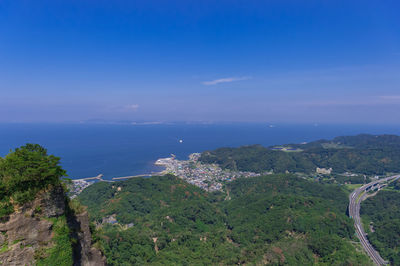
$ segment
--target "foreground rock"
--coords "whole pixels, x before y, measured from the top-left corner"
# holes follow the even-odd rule
[[[54,219],[49,219],[65,216],[67,232],[69,232],[70,246],[72,252],[70,260],[75,265],[106,265],[105,258],[100,251],[92,246],[92,240],[87,213],[76,214],[68,208],[64,191],[61,186],[57,186],[48,191],[38,194],[35,200],[17,208],[14,213],[1,219],[0,224],[0,265],[35,265],[38,260],[46,258],[48,251],[56,245],[55,240]]]

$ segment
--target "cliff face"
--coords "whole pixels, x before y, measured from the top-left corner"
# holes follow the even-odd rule
[[[105,265],[105,259],[101,252],[92,246],[92,241],[87,213],[76,214],[67,208],[65,192],[61,186],[57,186],[46,192],[39,193],[34,201],[27,203],[15,210],[14,213],[0,220],[0,265],[26,265],[47,264],[44,262],[49,256],[60,257],[57,253],[62,254],[66,257],[61,263],[67,265]],[[68,248],[62,248],[61,243]],[[60,235],[62,231],[65,235]]]
[[[71,226],[75,228],[75,232],[77,232],[78,245],[74,251],[75,253],[74,257],[78,258],[74,261],[74,266],[78,266],[82,265],[87,266],[91,266],[106,265],[106,260],[100,250],[92,246],[92,237],[90,232],[89,223],[89,219],[86,211],[82,213],[75,216],[76,219],[72,222]]]

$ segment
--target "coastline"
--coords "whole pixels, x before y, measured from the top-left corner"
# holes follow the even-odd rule
[[[161,158],[157,159],[153,164],[157,166],[164,167],[164,170],[147,174],[134,175],[130,176],[114,177],[109,180],[104,180],[102,174],[95,177],[77,179],[73,180],[72,197],[75,197],[81,193],[84,189],[97,182],[112,182],[121,181],[133,178],[143,178],[155,176],[162,176],[168,174],[172,174],[184,180],[189,183],[209,192],[223,191],[224,183],[229,182],[241,177],[245,177],[245,178],[258,176],[262,175],[260,173],[237,171],[223,169],[219,166],[215,164],[205,164],[199,161],[201,154],[199,153],[193,153],[189,155],[187,160],[178,160],[174,154],[171,154],[171,157]]]
[[[115,177],[114,177],[110,179],[103,179],[103,174],[100,174],[94,177],[81,178],[75,179],[71,179],[72,184],[69,188],[70,190],[69,194],[71,199],[75,198],[78,195],[85,189],[90,186],[97,182],[112,182],[121,181],[133,178],[142,178],[156,176],[161,176],[169,173],[167,168],[164,164],[160,163],[159,164],[159,160],[168,159],[168,158],[161,158],[157,160],[152,164],[165,168],[161,171],[157,172],[153,172],[149,174],[142,174],[129,176]],[[170,158],[175,158],[174,154]]]

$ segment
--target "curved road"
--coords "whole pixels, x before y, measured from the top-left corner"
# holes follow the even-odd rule
[[[369,190],[373,187],[378,186],[389,181],[394,180],[400,178],[400,175],[396,175],[371,182],[356,189],[350,194],[349,199],[349,216],[354,219],[354,224],[356,231],[357,236],[359,239],[364,249],[376,265],[384,265],[388,264],[379,254],[372,246],[369,242],[367,238],[361,222],[360,213],[360,206],[361,202],[367,198],[367,194],[365,192]]]

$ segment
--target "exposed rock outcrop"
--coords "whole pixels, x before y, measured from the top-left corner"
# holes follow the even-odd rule
[[[55,245],[53,239],[55,234],[53,228],[53,224],[49,218],[54,217],[58,217],[65,214],[68,222],[66,226],[70,227],[71,235],[71,239],[75,238],[77,241],[70,241],[73,243],[73,259],[74,265],[92,266],[96,265],[106,265],[104,257],[100,251],[92,246],[92,239],[89,226],[89,222],[87,213],[75,214],[71,211],[67,211],[66,198],[63,188],[58,186],[44,192],[38,194],[34,201],[27,203],[20,207],[12,214],[4,218],[0,222],[0,265],[34,265],[39,254],[45,254],[46,249],[50,248]]]
[[[62,215],[65,213],[66,203],[65,205],[66,201],[64,190],[61,186],[56,186],[58,187],[55,187],[51,190],[45,193],[42,193],[36,200],[36,205],[41,206],[42,206],[43,210],[43,215],[48,218],[53,217],[57,217]]]
[[[10,215],[9,220],[5,223],[0,223],[0,231],[3,236],[3,247],[4,251],[0,254],[0,261],[5,265],[33,265],[34,259],[34,252],[40,248],[48,247],[52,237],[52,223],[48,221],[32,216],[32,213],[26,212],[21,212]]]
[[[92,246],[92,237],[90,231],[89,224],[89,220],[87,212],[80,213],[76,217],[76,221],[80,229],[78,233],[80,256],[80,261],[77,261],[74,265],[78,266],[79,265],[91,266],[106,265],[105,258],[100,251]]]

